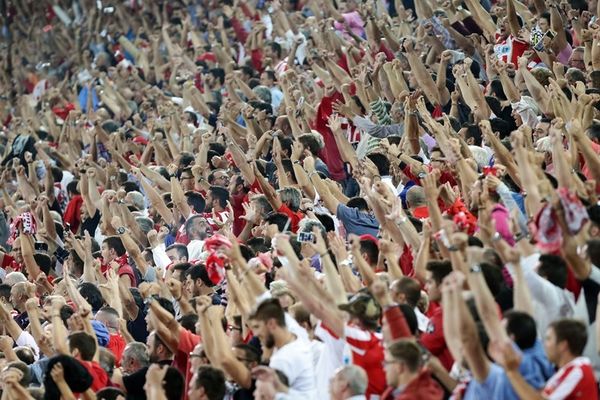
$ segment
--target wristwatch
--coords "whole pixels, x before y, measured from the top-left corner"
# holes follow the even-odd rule
[[[122,235],[126,233],[126,228],[122,226],[116,229],[116,231],[118,235]]]
[[[473,273],[480,273],[482,270],[480,265],[479,264],[475,264],[470,268],[470,272]]]

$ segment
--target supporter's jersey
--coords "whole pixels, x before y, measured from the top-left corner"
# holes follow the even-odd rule
[[[545,398],[551,400],[573,400],[577,399],[594,400],[598,400],[598,389],[593,370],[589,359],[579,356],[561,368],[547,383],[542,393]]]
[[[368,380],[368,386],[366,396],[368,398],[372,395],[380,395],[386,390],[386,384],[385,373],[383,369],[384,351],[382,341],[382,334],[364,330],[352,325],[346,325],[344,332],[346,342],[352,351],[352,363],[361,367],[367,372]]]

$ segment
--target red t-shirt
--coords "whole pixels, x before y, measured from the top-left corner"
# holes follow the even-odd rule
[[[123,352],[126,346],[126,342],[120,333],[116,334],[109,334],[109,341],[105,348],[109,349],[115,357],[115,363],[116,367],[120,367],[120,364],[122,357]]]
[[[352,351],[352,363],[361,367],[367,372],[368,380],[368,385],[366,395],[367,399],[372,395],[380,395],[386,390],[386,382],[385,373],[383,368],[384,354],[382,334],[361,329],[355,326],[347,325],[344,330],[345,335],[345,339]]]
[[[443,315],[442,308],[440,307],[435,310],[430,319],[426,332],[423,333],[420,338],[423,345],[428,350],[435,356],[439,358],[443,366],[449,371],[452,366],[454,361],[446,343],[443,330]]]
[[[294,212],[286,205],[284,204],[283,203],[277,211],[278,213],[282,213],[286,215],[290,218],[290,230],[294,233],[296,233],[299,227],[299,223],[302,218],[303,218],[303,214],[301,212],[297,211],[298,212]]]
[[[573,400],[577,399],[598,400],[598,388],[593,369],[588,358],[582,357],[578,357],[573,360],[564,366],[554,375],[548,381],[545,386],[542,393],[545,398],[552,399],[556,399]]]
[[[78,360],[86,369],[90,374],[92,376],[93,380],[91,388],[93,392],[97,392],[99,390],[108,386],[110,382],[107,374],[105,370],[101,367],[99,363],[92,361],[88,361]]]
[[[190,371],[190,359],[189,355],[193,350],[196,345],[200,343],[200,337],[187,330],[182,328],[179,333],[179,341],[178,348],[173,361],[173,366],[179,370],[185,377],[186,386],[184,399],[188,399],[187,393],[190,381],[191,381],[192,375]]]

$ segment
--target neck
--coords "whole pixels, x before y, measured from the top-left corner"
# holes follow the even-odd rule
[[[275,336],[275,346],[276,348],[280,348],[296,339],[295,335],[294,335],[286,329],[281,329],[280,333],[276,335]]]
[[[199,289],[200,295],[209,295],[213,293],[214,291],[214,289],[210,287],[206,286],[204,286]]]
[[[557,363],[557,365],[560,369],[561,368],[579,356],[577,356],[574,355],[569,352],[565,353],[566,354],[561,355]]]
[[[413,373],[411,372],[406,372],[408,373],[400,374],[398,383],[397,387],[400,388],[400,387],[404,387],[407,385],[417,377],[418,373],[418,372]]]

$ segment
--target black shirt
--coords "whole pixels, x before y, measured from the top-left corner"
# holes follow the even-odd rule
[[[129,375],[123,376],[123,381],[124,387],[126,391],[128,400],[147,400],[146,393],[144,387],[146,380],[146,374],[149,367],[144,367],[139,370]],[[168,366],[172,365],[173,360],[163,360],[156,363],[162,366]]]

